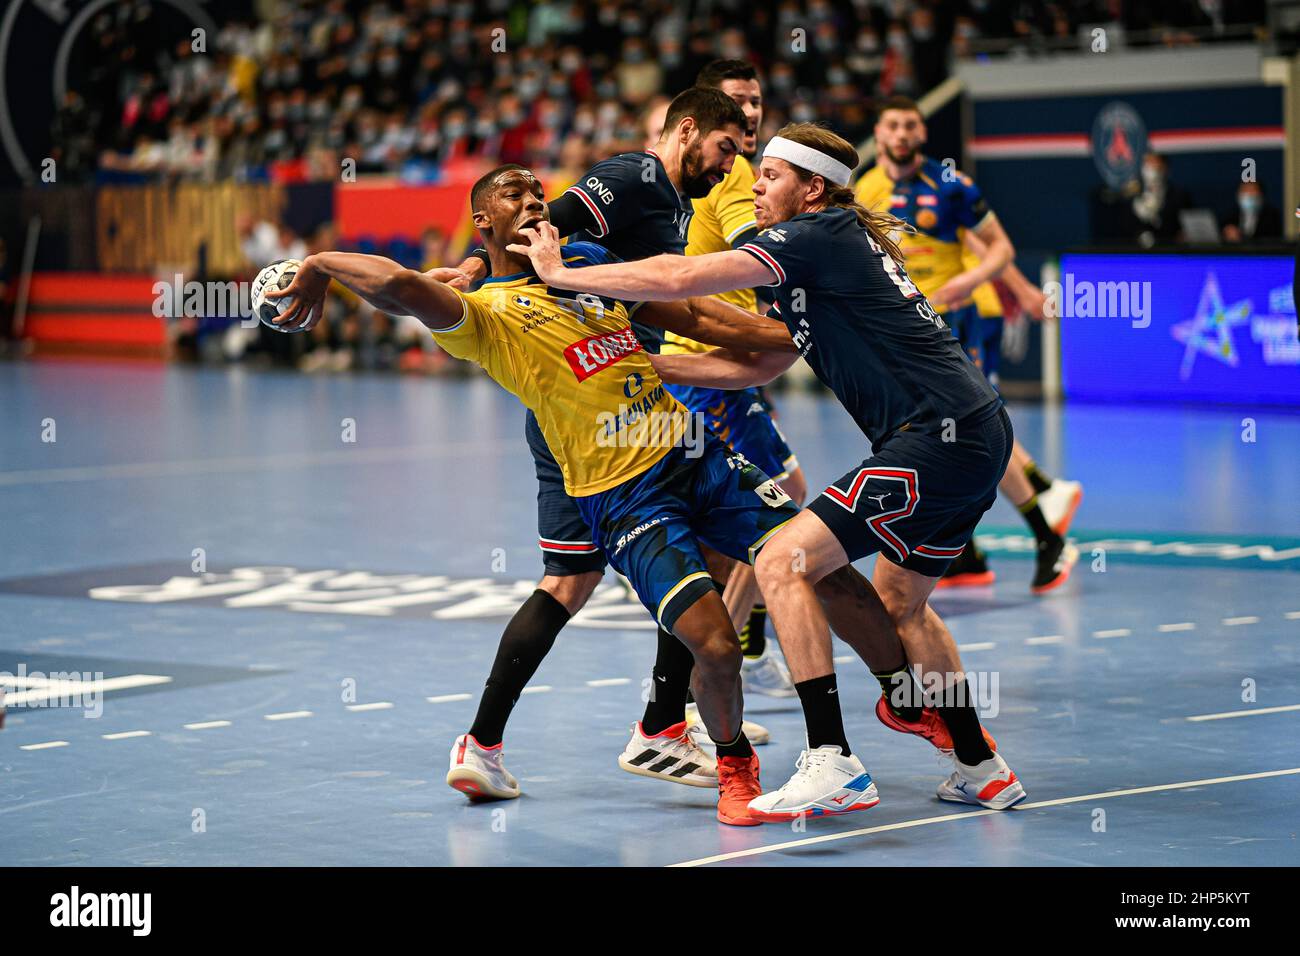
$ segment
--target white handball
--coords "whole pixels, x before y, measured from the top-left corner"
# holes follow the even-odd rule
[[[297,297],[288,297],[272,300],[266,299],[265,292],[283,290],[290,286],[301,264],[300,260],[286,259],[272,263],[261,270],[253,281],[251,302],[253,310],[263,324],[279,332],[301,332],[304,328],[288,329],[273,324],[273,320],[292,308]]]

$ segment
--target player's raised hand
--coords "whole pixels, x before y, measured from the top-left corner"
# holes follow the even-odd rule
[[[309,255],[298,269],[291,284],[285,289],[265,292],[265,298],[272,300],[287,297],[294,297],[294,304],[274,321],[284,332],[310,329],[318,322],[323,312],[325,298],[330,281],[330,277],[316,269]]]
[[[507,245],[507,251],[528,256],[539,278],[548,284],[554,283],[565,270],[561,254],[560,235],[557,229],[548,222],[542,221],[535,227],[526,227],[520,230],[520,235],[529,240],[527,245],[515,243]]]

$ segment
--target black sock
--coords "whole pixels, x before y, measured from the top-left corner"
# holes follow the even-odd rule
[[[1050,542],[1058,537],[1048,524],[1038,504],[1037,494],[1025,503],[1017,508],[1020,512],[1033,532],[1040,545],[1045,542]]]
[[[651,693],[642,718],[642,733],[652,736],[685,719],[685,707],[694,661],[691,651],[685,644],[668,631],[661,627],[658,632],[656,661],[654,666]]]
[[[904,721],[913,722],[920,720],[923,703],[921,699],[921,692],[905,662],[896,667],[877,672],[872,672],[879,682],[887,704],[892,712]]]
[[[1049,489],[1053,479],[1049,476],[1038,467],[1037,463],[1032,460],[1024,466],[1023,472],[1036,493],[1041,493]]]
[[[765,650],[766,644],[765,628],[767,619],[767,610],[764,605],[756,604],[753,608],[746,624],[739,635],[743,656],[750,658],[756,658],[761,657]]]
[[[964,678],[961,682],[942,691],[943,696],[935,705],[953,739],[954,750],[958,760],[967,765],[977,764],[992,758],[992,752],[984,739],[979,720],[973,705],[968,682]]]
[[[482,746],[491,747],[501,742],[507,720],[519,696],[553,645],[557,635],[571,617],[564,606],[546,591],[537,588],[513,616],[502,635],[495,660],[482,695],[474,722],[469,732]]]
[[[715,742],[717,757],[732,757],[747,758],[753,755],[752,747],[742,729],[733,741],[726,743]]]
[[[809,748],[814,749],[824,745],[839,745],[845,757],[851,754],[843,724],[837,686],[836,675],[832,673],[795,684],[804,712]]]

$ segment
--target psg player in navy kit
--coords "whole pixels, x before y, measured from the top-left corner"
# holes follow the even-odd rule
[[[953,637],[928,603],[930,591],[994,500],[1011,451],[1013,433],[1000,399],[907,275],[889,232],[904,225],[857,204],[847,182],[859,159],[851,143],[814,124],[791,124],[767,145],[754,191],[760,236],[736,250],[680,259],[659,256],[638,262],[592,266],[566,279],[554,231],[543,224],[513,251],[527,252],[543,281],[632,300],[665,300],[762,285],[775,286],[779,315],[803,356],[871,441],[873,455],[835,482],[771,540],[755,566],[763,593],[782,608],[772,614],[805,712],[809,743],[788,783],[751,801],[751,814],[769,820],[835,814],[845,807],[865,808],[875,785],[849,746],[842,724],[828,626],[812,590],[818,580],[855,560],[879,552],[874,580],[909,658],[875,673],[886,693],[877,704],[878,717],[892,729],[918,734],[954,756],[954,772],[938,787],[939,798],[1003,810],[1025,800],[1025,790],[980,725]],[[764,384],[793,364],[790,353],[725,351],[654,358],[663,380],[720,389]],[[908,671],[909,663],[922,671],[919,688]]]

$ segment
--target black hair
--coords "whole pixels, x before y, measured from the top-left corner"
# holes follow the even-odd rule
[[[482,200],[497,176],[505,172],[513,170],[522,170],[527,171],[527,167],[513,163],[509,163],[497,167],[485,174],[475,182],[472,188],[470,197],[471,205],[471,212],[480,211]]]
[[[693,117],[697,129],[703,135],[732,124],[744,131],[749,125],[740,106],[729,96],[714,88],[695,86],[677,95],[669,105],[665,119],[664,130],[671,131],[686,117]]]
[[[737,59],[717,59],[704,66],[700,71],[695,82],[696,86],[712,88],[720,88],[723,81],[732,79],[741,80],[758,80],[757,69],[749,62]]]

